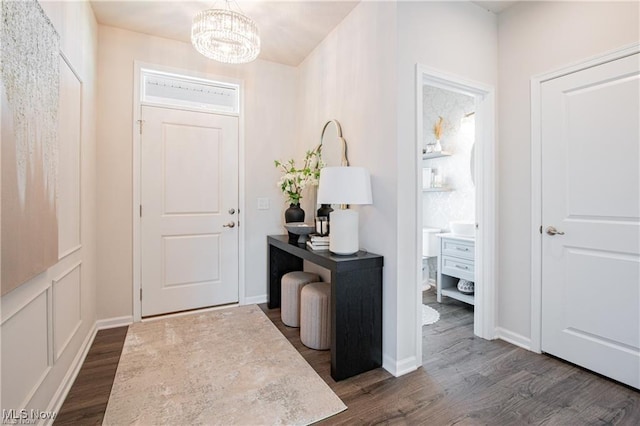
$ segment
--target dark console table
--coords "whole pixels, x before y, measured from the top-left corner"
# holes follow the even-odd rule
[[[281,295],[281,278],[285,273],[303,270],[303,259],[330,270],[331,274],[331,376],[338,381],[381,366],[382,362],[382,278],[383,256],[361,251],[353,255],[345,256],[334,255],[327,251],[315,251],[293,244],[289,244],[287,235],[268,236],[269,278],[268,308],[272,309],[280,307]]]

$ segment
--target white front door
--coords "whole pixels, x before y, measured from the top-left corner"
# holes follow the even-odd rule
[[[541,89],[542,149],[542,350],[634,387],[640,388],[640,100],[639,54],[631,56],[563,76],[543,83]]]
[[[238,117],[155,107],[142,106],[143,130],[141,141],[141,202],[142,316],[147,316],[230,303],[238,301]]]

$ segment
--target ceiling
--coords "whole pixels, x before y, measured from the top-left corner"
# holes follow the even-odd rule
[[[241,0],[237,1],[243,13],[255,20],[261,32],[261,52],[258,58],[294,66],[299,65],[308,55],[344,18],[357,5],[358,1],[270,1]],[[163,0],[143,1],[92,0],[91,2],[97,21],[101,24],[190,43],[190,35],[192,18],[197,12],[214,7],[224,8],[224,1],[169,1]]]
[[[237,0],[242,12],[256,21],[261,33],[262,48],[259,58],[292,66],[298,66],[308,55],[349,13],[360,1],[337,0]],[[198,1],[159,0],[90,0],[97,20],[101,24],[190,43],[190,29],[193,16],[199,11],[215,7],[224,7],[224,0]],[[498,14],[517,1],[473,1],[476,5]]]
[[[519,1],[520,0],[513,1],[500,0],[496,1],[471,1],[481,7],[496,14],[498,14]]]

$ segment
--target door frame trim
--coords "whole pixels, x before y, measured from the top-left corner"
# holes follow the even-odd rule
[[[599,54],[552,71],[533,76],[530,82],[531,109],[531,236],[531,329],[530,350],[538,353],[542,353],[542,232],[542,161],[541,118],[541,86],[544,82],[635,54],[640,53],[640,43],[634,43],[614,50]]]
[[[478,227],[476,246],[477,261],[475,268],[476,280],[480,282],[481,291],[477,292],[474,313],[474,334],[484,339],[491,340],[496,338],[496,279],[497,193],[497,171],[492,165],[496,164],[495,133],[495,88],[491,86],[417,63],[416,68],[416,134],[415,149],[416,155],[417,185],[415,194],[417,211],[414,236],[416,235],[415,246],[417,279],[415,284],[416,292],[416,318],[418,323],[416,333],[416,357],[418,365],[422,365],[422,231],[422,173],[423,109],[422,88],[425,84],[475,97],[477,123],[475,135],[477,146],[474,162],[476,174],[476,223]]]
[[[146,69],[192,77],[239,85],[239,113],[232,113],[205,111],[199,111],[213,114],[234,116],[238,117],[238,141],[239,145],[238,156],[238,223],[245,223],[245,172],[244,167],[245,161],[244,80],[198,72],[190,70],[147,63],[135,60],[134,65],[132,141],[133,160],[132,169],[132,221],[133,225],[132,234],[133,254],[132,281],[133,321],[138,322],[142,321],[140,301],[142,260],[141,255],[141,231],[139,209],[141,202],[141,136],[138,122],[141,118],[141,89],[140,84],[141,70]],[[238,231],[238,303],[242,305],[245,301],[245,237],[244,226],[239,226]],[[174,109],[193,111],[192,109],[176,107]]]

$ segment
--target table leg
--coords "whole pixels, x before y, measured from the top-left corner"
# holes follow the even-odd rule
[[[382,268],[367,269],[336,273],[332,272],[331,315],[331,376],[338,381],[381,366],[382,362]]]
[[[288,253],[274,246],[270,245],[268,247],[269,286],[268,291],[268,308],[272,309],[280,307],[281,297],[281,279],[284,274],[294,271],[302,271],[303,267],[303,260],[294,255]]]

